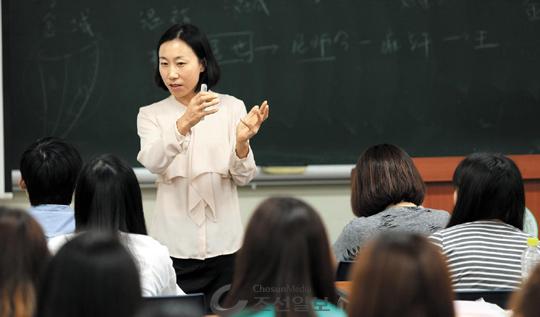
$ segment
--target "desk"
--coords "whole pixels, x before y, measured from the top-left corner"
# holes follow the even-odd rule
[[[336,284],[335,285],[338,297],[338,307],[339,307],[346,311],[347,310],[347,306],[349,302],[348,298],[351,290],[352,285],[352,281],[338,281],[334,283]]]
[[[352,283],[351,281],[337,281],[336,283],[335,281],[335,286],[338,292],[339,293],[343,293],[344,295],[348,295],[351,289]]]

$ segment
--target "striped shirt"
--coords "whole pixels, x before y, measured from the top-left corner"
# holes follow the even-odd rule
[[[482,220],[461,224],[438,231],[429,237],[432,242],[439,246],[446,257],[452,280],[454,291],[466,291],[470,290],[481,291],[501,289],[516,289],[520,287],[521,280],[521,258],[524,251],[527,247],[527,241],[528,235],[520,230],[508,224],[499,221],[489,220]]]

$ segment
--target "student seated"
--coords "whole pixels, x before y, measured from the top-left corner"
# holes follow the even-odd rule
[[[338,261],[353,261],[359,251],[365,243],[379,233],[390,230],[395,230],[419,233],[426,236],[445,227],[450,216],[446,211],[430,209],[422,207],[425,191],[425,185],[419,173],[412,160],[406,152],[396,146],[388,144],[382,144],[369,147],[360,157],[351,175],[351,199],[352,211],[356,217],[344,229],[333,246],[334,252]]]
[[[135,259],[139,269],[143,296],[181,295],[185,293],[176,284],[176,276],[169,253],[167,248],[147,235],[140,188],[132,168],[126,163],[113,155],[105,154],[94,159],[84,165],[77,183],[75,194],[75,216],[77,233],[87,230],[105,231],[119,233],[120,239],[131,253]],[[73,235],[62,235],[49,240],[49,247],[54,254],[64,243],[73,237]]]
[[[353,269],[352,285],[349,299],[348,316],[353,317],[450,317],[454,317],[453,294],[449,274],[444,260],[437,248],[421,235],[403,232],[385,232],[372,241],[361,250]]]
[[[53,258],[46,272],[39,294],[37,317],[133,317],[140,305],[141,300],[140,291],[140,283],[136,265],[131,255],[118,239],[117,235],[103,232],[89,232],[79,235],[65,244]]]
[[[450,271],[455,291],[475,290],[480,291],[518,288],[521,282],[521,256],[527,245],[527,234],[522,232],[525,203],[524,187],[520,171],[512,160],[500,154],[476,153],[468,156],[458,165],[453,176],[455,206],[447,228],[433,234],[430,238],[442,251],[446,257]]]
[[[334,283],[334,269],[331,256],[331,252],[325,228],[320,217],[312,207],[297,199],[291,198],[269,198],[260,204],[252,216],[246,230],[243,244],[237,256],[232,286],[224,304],[229,310],[216,310],[216,298],[213,299],[214,312],[230,314],[237,313],[241,316],[345,316],[344,312],[335,306],[337,299]]]
[[[19,182],[21,189],[26,190],[31,204],[30,212],[43,228],[48,239],[62,234],[72,233],[75,229],[74,213],[70,206],[77,178],[82,165],[82,160],[77,150],[71,145],[60,139],[52,137],[47,137],[38,140],[29,146],[22,155],[20,162],[21,178]]]
[[[42,228],[27,212],[20,210],[0,207],[0,317],[30,317],[34,316],[36,297],[35,295],[44,270],[49,260],[49,252],[47,248],[47,243]]]

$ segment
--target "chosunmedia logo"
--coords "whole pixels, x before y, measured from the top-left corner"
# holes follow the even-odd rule
[[[218,315],[230,315],[238,313],[244,309],[247,305],[247,300],[242,300],[238,301],[234,306],[230,307],[222,307],[220,303],[218,302],[222,299],[223,295],[231,289],[231,285],[229,284],[220,288],[212,295],[210,303],[210,307],[213,312]]]
[[[261,284],[254,284],[252,290],[255,295],[254,299],[258,301],[258,305],[273,307],[278,302],[282,304],[287,303],[287,307],[294,310],[303,311],[307,310],[306,306],[312,303],[305,303],[306,296],[290,296],[287,294],[310,294],[311,290],[309,287],[293,285],[279,286],[265,286]],[[218,315],[232,315],[240,312],[247,307],[247,300],[239,300],[233,307],[222,307],[220,301],[231,288],[230,284],[218,289],[212,296],[210,302],[210,307],[213,312]],[[323,307],[316,310],[327,310]]]
[[[260,284],[257,284],[253,286],[253,291],[256,293],[303,293],[307,294],[311,293],[311,289],[304,286],[301,286],[289,285],[277,287],[275,286],[264,286]]]

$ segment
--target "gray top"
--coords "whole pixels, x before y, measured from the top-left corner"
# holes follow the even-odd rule
[[[427,236],[441,229],[446,227],[450,217],[449,212],[441,210],[429,209],[419,206],[415,207],[394,206],[368,217],[359,217],[354,219],[346,225],[333,247],[334,252],[338,261],[354,261],[355,257],[359,250],[363,245],[377,234],[384,231],[393,230],[404,231],[422,234]]]

